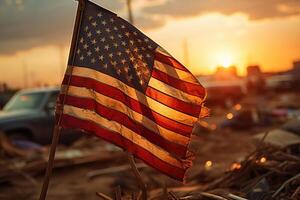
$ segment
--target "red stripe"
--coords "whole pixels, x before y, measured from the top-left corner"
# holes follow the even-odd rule
[[[200,117],[199,116],[201,110],[201,106],[185,102],[178,99],[170,96],[155,89],[149,86],[146,91],[146,95],[163,104],[169,107],[171,107],[189,115],[196,117]]]
[[[167,84],[184,92],[198,97],[203,98],[205,97],[205,91],[203,87],[199,84],[195,84],[184,81],[173,77],[165,73],[154,68],[152,71],[152,77],[153,77]]]
[[[171,57],[164,55],[158,52],[155,52],[155,60],[157,60],[163,63],[171,66],[178,69],[189,72],[186,68],[175,59]]]
[[[178,122],[168,118],[152,110],[148,107],[136,100],[128,96],[120,90],[114,87],[104,84],[93,79],[82,77],[76,76],[72,76],[70,83],[70,85],[92,89],[99,93],[117,100],[123,103],[129,107],[133,110],[147,117],[159,125],[165,128],[177,133],[185,136],[190,137],[193,127]],[[64,80],[69,80],[66,76]]]
[[[186,155],[187,146],[184,146],[177,144],[171,142],[162,137],[158,134],[146,128],[141,124],[133,120],[123,113],[106,107],[100,104],[96,101],[94,99],[69,96],[66,96],[65,100],[65,104],[94,111],[101,116],[109,120],[115,121],[125,126],[130,129],[134,132],[142,136],[148,140],[152,143],[157,145],[169,152],[172,152],[183,159]]]
[[[99,126],[96,123],[75,118],[68,115],[62,115],[62,127],[67,128],[83,129],[85,131],[94,133],[97,136],[122,148],[136,156],[152,167],[173,178],[178,180],[183,181],[184,176],[186,169],[176,167],[160,159],[153,154],[154,152],[150,152],[146,150],[140,146],[121,136],[117,133],[110,131]]]

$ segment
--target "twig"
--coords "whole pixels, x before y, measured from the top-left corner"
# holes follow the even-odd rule
[[[129,162],[131,166],[133,172],[137,180],[142,191],[142,200],[147,200],[147,191],[145,183],[144,183],[142,178],[139,172],[135,163],[133,155],[129,153],[127,153]]]
[[[106,195],[100,192],[96,192],[96,195],[100,197],[105,200],[113,200],[113,199]]]
[[[118,185],[116,189],[115,196],[116,194],[115,198],[116,196],[116,200],[121,200],[121,195],[122,197],[121,192],[121,187]]]
[[[199,193],[203,196],[213,199],[220,200],[228,200],[226,198],[213,194],[205,192],[203,192]]]
[[[296,190],[291,197],[291,199],[296,199],[297,195],[300,195],[300,185]]]
[[[228,193],[228,197],[235,200],[248,200],[245,198],[243,198],[236,195],[230,193],[229,195]]]
[[[300,173],[296,175],[284,182],[281,186],[272,196],[272,198],[275,198],[281,191],[281,190],[285,188],[287,184],[288,184],[294,180],[298,179],[299,177],[300,179]]]
[[[169,192],[168,192],[172,198],[172,199],[177,200],[179,200],[175,194],[171,191]]]

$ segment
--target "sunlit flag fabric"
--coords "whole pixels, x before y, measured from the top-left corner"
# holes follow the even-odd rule
[[[133,154],[154,168],[167,175],[178,180],[183,180],[186,171],[191,165],[191,157],[188,150],[193,126],[203,111],[203,101],[205,97],[205,90],[188,70],[153,41],[132,25],[115,14],[87,0],[82,17],[77,44],[74,50],[75,54],[74,62],[70,63],[62,85],[61,103],[64,102],[61,118],[61,127],[82,129],[118,146]]]

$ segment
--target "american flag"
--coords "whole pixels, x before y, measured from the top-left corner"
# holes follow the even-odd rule
[[[183,180],[186,171],[191,165],[191,158],[188,148],[190,142],[193,126],[203,111],[203,101],[205,97],[205,89],[200,85],[195,77],[181,64],[157,44],[132,25],[115,14],[91,2],[86,1],[79,29],[79,35],[77,44],[73,50],[75,54],[74,62],[70,63],[63,82],[60,102],[64,104],[61,113],[61,127],[80,129],[93,134],[124,149],[139,158],[152,167],[169,176],[178,180]]]

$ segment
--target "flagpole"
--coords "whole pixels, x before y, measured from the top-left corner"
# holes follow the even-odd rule
[[[65,97],[67,94],[70,82],[71,76],[70,74],[65,94],[63,98],[62,104],[59,108],[58,112],[59,114],[57,123],[54,128],[52,140],[46,171],[42,188],[40,195],[39,200],[44,200],[46,199],[49,183],[53,168],[56,149],[59,139],[61,129],[60,124],[62,116],[62,113],[65,101]],[[77,41],[79,36],[79,29],[81,22],[81,21],[86,0],[78,0],[79,4],[78,4],[76,16],[71,45],[69,56],[68,68],[71,68],[71,72],[72,74],[72,66],[74,62],[75,58],[75,50],[77,45]]]

